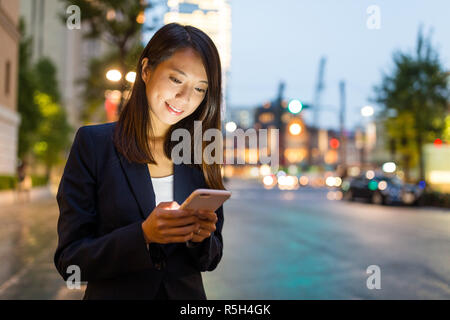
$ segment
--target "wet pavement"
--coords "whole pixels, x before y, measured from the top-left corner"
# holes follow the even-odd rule
[[[450,299],[450,211],[445,209],[377,206],[357,202],[329,201],[326,197],[327,191],[307,188],[294,191],[265,190],[257,183],[233,179],[227,186],[234,194],[224,207],[225,221],[223,232],[224,242],[224,257],[215,271],[202,273],[208,299]],[[69,290],[53,265],[53,255],[57,244],[56,229],[58,210],[56,200],[52,197],[27,204],[0,207],[0,299],[82,299],[84,286],[81,290]],[[381,271],[381,289],[368,290],[366,283],[369,274],[365,271],[369,265],[378,265]]]
[[[54,267],[53,256],[57,242],[56,226],[58,215],[58,210],[56,200],[52,198],[40,199],[32,202],[0,207],[0,259],[1,263],[0,270],[0,299],[78,299],[82,297],[82,291],[68,290],[65,283]]]

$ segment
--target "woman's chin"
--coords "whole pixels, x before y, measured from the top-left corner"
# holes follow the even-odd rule
[[[167,125],[173,125],[180,121],[183,118],[179,117],[176,117],[176,118],[172,116],[170,114],[168,115],[164,118],[162,122],[166,124]]]

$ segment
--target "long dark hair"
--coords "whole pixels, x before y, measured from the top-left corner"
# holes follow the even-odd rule
[[[131,162],[156,164],[149,143],[153,136],[145,83],[142,79],[142,60],[148,57],[148,66],[152,71],[162,62],[168,59],[179,49],[192,48],[201,56],[207,75],[208,87],[205,97],[196,110],[190,115],[171,126],[164,140],[164,153],[170,160],[172,148],[177,144],[170,139],[172,132],[178,128],[184,128],[190,132],[192,145],[190,150],[194,150],[194,120],[202,121],[202,133],[211,128],[215,128],[221,131],[221,109],[222,93],[221,64],[219,55],[216,47],[208,35],[202,31],[192,26],[185,26],[175,23],[170,23],[159,29],[151,39],[143,51],[137,64],[136,73],[136,79],[129,99],[126,103],[119,117],[114,134],[114,143],[118,151]],[[206,164],[202,156],[202,164],[194,164],[193,160],[189,165],[202,170],[206,182],[209,187],[215,189],[224,189],[221,172],[221,163]],[[202,140],[202,155],[205,144]]]

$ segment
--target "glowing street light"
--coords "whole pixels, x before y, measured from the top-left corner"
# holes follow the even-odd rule
[[[131,83],[134,83],[136,78],[136,72],[128,72],[126,76],[126,80]]]
[[[374,114],[374,110],[373,107],[370,106],[366,106],[362,108],[361,111],[362,116],[367,117],[369,117],[373,115]]]
[[[383,171],[387,173],[391,173],[395,172],[396,168],[396,164],[393,162],[387,162],[383,164],[382,169]]]
[[[225,126],[226,131],[230,132],[234,132],[237,128],[237,126],[235,122],[231,121],[229,122],[227,122]]]
[[[300,125],[301,124],[296,123],[292,123],[289,127],[289,132],[293,135],[299,135],[301,133],[302,129]]]
[[[106,74],[106,78],[111,81],[116,82],[120,81],[120,80],[122,77],[122,75],[120,71],[115,69],[111,69],[113,70],[109,70]]]
[[[144,24],[146,19],[145,16],[144,12],[142,10],[136,18],[136,22],[140,24]]]
[[[259,170],[259,174],[263,176],[266,176],[271,174],[271,169],[269,165],[265,164],[264,164],[260,166]]]

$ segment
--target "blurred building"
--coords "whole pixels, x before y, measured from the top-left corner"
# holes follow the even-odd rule
[[[311,165],[335,167],[342,165],[342,154],[346,155],[346,162],[345,166],[361,166],[363,161],[367,161],[364,154],[366,151],[364,148],[365,133],[360,130],[353,131],[345,131],[347,143],[343,144],[340,132],[336,130],[321,128],[317,128],[305,122],[301,112],[294,114],[288,111],[286,100],[282,100],[281,105],[274,102],[268,102],[257,108],[254,113],[254,126],[257,130],[261,129],[280,128],[279,134],[280,162],[287,166],[292,165]],[[277,113],[281,115],[281,121],[277,121]],[[318,139],[311,139],[314,135]],[[276,110],[281,108],[281,113]],[[341,152],[344,147],[346,152]]]
[[[83,107],[84,102],[82,98],[82,84],[76,82],[88,74],[88,63],[93,57],[97,57],[103,54],[107,49],[107,44],[103,41],[94,39],[94,40],[83,38],[83,34],[87,31],[88,26],[84,24],[81,25],[81,29],[69,29],[64,22],[63,18],[66,14],[67,7],[60,0],[21,0],[20,13],[25,23],[26,35],[31,36],[33,40],[32,61],[35,63],[44,57],[49,57],[57,69],[57,78],[62,99],[62,104],[66,109],[69,123],[75,128],[81,126],[80,117],[80,112]]]
[[[450,158],[450,145],[446,144],[427,144],[424,146],[425,178],[427,182],[433,189],[441,191],[441,192],[450,193],[450,161],[447,160]]]
[[[237,127],[244,129],[247,129],[253,127],[254,123],[254,114],[255,110],[254,108],[238,107],[231,107],[227,109],[227,112],[224,119],[225,123],[231,122],[235,123]]]
[[[0,151],[0,174],[13,175],[16,171],[18,136],[18,130],[20,122],[20,117],[17,111],[17,105],[18,65],[20,34],[18,29],[19,21],[19,1],[0,1],[0,41],[2,48],[0,51]]]
[[[175,22],[185,25],[191,25],[200,29],[209,35],[217,47],[221,59],[222,75],[222,86],[224,94],[222,113],[222,120],[226,110],[227,88],[227,75],[230,69],[231,59],[231,9],[227,0],[168,0],[167,3],[169,10],[164,16],[164,24]]]

